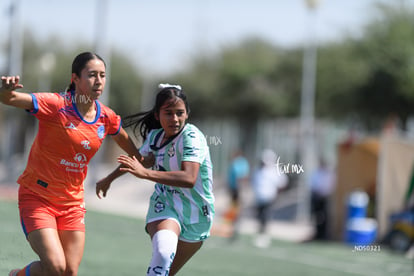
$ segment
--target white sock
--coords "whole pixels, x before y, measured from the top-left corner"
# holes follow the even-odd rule
[[[177,249],[178,237],[175,232],[170,230],[164,229],[155,233],[152,239],[152,245],[153,249],[152,258],[149,266],[147,272],[148,276],[162,275],[163,276],[168,275],[170,267],[174,258]]]

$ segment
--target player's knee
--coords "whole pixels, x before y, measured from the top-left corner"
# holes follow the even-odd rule
[[[167,275],[171,265],[174,259],[176,251],[178,239],[177,235],[173,231],[167,230],[160,230],[154,235],[152,239],[153,249],[153,254],[151,262],[146,275]]]
[[[61,276],[65,275],[65,268],[61,266],[47,266],[49,267],[45,267],[44,270],[45,274],[43,275],[54,276]]]
[[[61,276],[65,275],[66,276],[65,272],[66,270],[66,264],[64,260],[49,260],[51,261],[41,262],[41,263],[44,274],[44,275],[53,276]]]
[[[67,267],[66,268],[66,269],[64,273],[64,276],[75,276],[79,273],[78,272],[77,268]]]
[[[156,253],[155,251],[154,253],[157,254],[164,264],[165,263],[172,262],[175,256],[175,252],[173,249],[166,247],[159,247]]]

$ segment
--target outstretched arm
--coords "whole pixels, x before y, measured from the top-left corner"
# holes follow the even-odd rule
[[[0,102],[6,105],[14,106],[15,107],[30,110],[34,108],[32,96],[26,93],[17,92],[14,90],[18,89],[23,88],[23,85],[19,83],[21,77],[17,76],[1,76],[2,85],[0,88]]]
[[[150,167],[154,164],[154,159],[153,155],[144,158],[140,154],[137,148],[132,141],[125,130],[121,128],[120,132],[116,135],[112,137],[117,144],[126,152],[131,156],[135,156],[145,167]],[[101,192],[103,197],[106,197],[107,192],[109,189],[111,184],[115,179],[119,177],[126,172],[119,169],[123,166],[120,165],[106,177],[100,180],[96,184],[96,193],[99,199],[101,196]]]
[[[137,148],[127,133],[122,127],[120,131],[116,136],[113,136],[113,138],[118,145],[130,156],[136,156],[137,160],[138,160],[142,163],[145,168],[149,168],[153,166],[154,162],[154,157],[152,154],[146,157],[143,156],[142,157]]]
[[[107,191],[108,191],[113,180],[114,180],[125,173],[120,171],[120,166],[119,166],[112,172],[101,180],[97,181],[96,186],[96,194],[98,198],[106,197]],[[102,193],[102,197],[101,195]]]
[[[121,155],[118,159],[118,161],[121,165],[120,170],[124,172],[129,172],[137,177],[153,181],[159,183],[167,185],[176,187],[189,188],[193,188],[197,179],[198,174],[199,170],[200,164],[196,162],[183,161],[181,164],[181,170],[177,171],[157,171],[144,168],[140,162],[134,157],[129,157],[125,155]]]

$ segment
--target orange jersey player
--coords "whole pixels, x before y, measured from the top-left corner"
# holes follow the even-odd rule
[[[85,239],[84,215],[86,211],[84,205],[84,190],[83,183],[87,173],[88,164],[101,145],[106,135],[110,135],[120,147],[130,155],[141,158],[138,151],[126,132],[121,126],[121,118],[97,100],[104,90],[106,75],[106,67],[102,58],[90,52],[86,52],[78,55],[73,61],[71,83],[67,91],[61,94],[51,93],[35,93],[29,94],[14,91],[23,87],[18,76],[1,76],[0,103],[27,110],[35,115],[39,122],[39,129],[31,149],[26,169],[17,181],[20,185],[18,199],[21,223],[27,239],[39,259],[21,269],[12,270],[8,276],[64,275],[69,276],[76,276],[83,254]]]
[[[46,199],[60,205],[83,204],[83,182],[86,176],[89,162],[101,145],[106,135],[117,135],[121,128],[121,119],[113,111],[96,100],[92,102],[96,110],[96,114],[92,121],[86,121],[77,108],[74,90],[60,94],[52,93],[37,93],[31,94],[34,107],[30,112],[39,119],[39,131],[31,149],[26,169],[18,180],[19,184],[40,195]],[[90,98],[83,98],[88,101],[92,101]],[[44,170],[47,166],[48,170]]]

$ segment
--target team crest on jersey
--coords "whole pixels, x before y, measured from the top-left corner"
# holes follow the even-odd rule
[[[161,202],[159,202],[159,201],[155,203],[154,207],[154,211],[157,213],[158,213],[162,212],[165,208],[165,204]]]
[[[175,143],[172,143],[171,147],[169,148],[168,153],[167,151],[169,157],[173,157],[175,154]]]
[[[102,125],[100,126],[99,126],[97,130],[97,134],[100,139],[103,139],[105,134],[105,127],[106,126]]]

